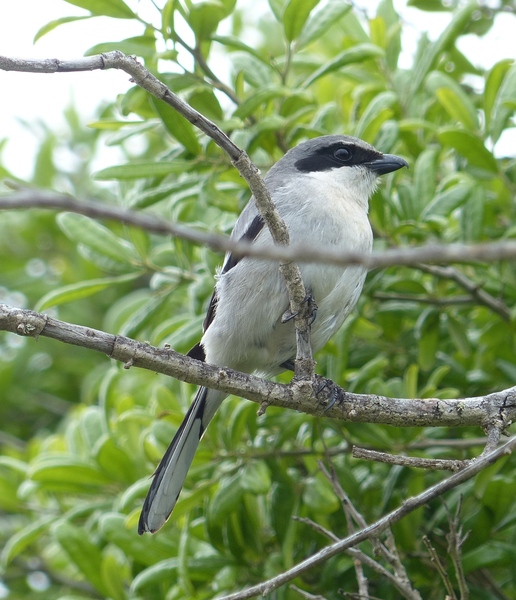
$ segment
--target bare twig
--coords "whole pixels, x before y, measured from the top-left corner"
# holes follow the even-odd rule
[[[303,590],[293,584],[289,586],[289,587],[300,595],[307,600],[326,600],[326,598],[320,595],[314,595]]]
[[[367,566],[389,581],[407,600],[421,600],[420,594],[415,590],[413,590],[408,579],[402,580],[392,573],[387,569],[360,549],[354,548],[350,548],[344,552],[352,557],[355,561]],[[326,529],[319,524],[307,518],[293,517],[297,521],[303,523],[309,526],[315,531],[324,535],[329,539],[335,542],[339,542],[339,538],[332,532]],[[364,595],[364,591],[360,591],[360,597],[369,597]]]
[[[447,572],[446,568],[443,566],[435,549],[432,545],[428,537],[423,535],[423,541],[426,546],[430,556],[432,563],[433,563],[445,586],[447,594],[447,598],[450,600],[458,600]]]
[[[412,442],[405,447],[408,449],[422,449],[438,447],[446,447],[464,449],[479,446],[485,446],[487,439],[486,437],[478,437],[474,438],[454,439],[426,439]]]
[[[473,303],[474,299],[469,296],[455,296],[443,298],[438,298],[416,294],[399,294],[380,292],[375,292],[372,296],[374,299],[386,301],[393,300],[407,302],[413,302],[438,306],[445,306],[469,304]]]
[[[22,336],[31,337],[45,336],[70,344],[88,348],[105,354],[127,365],[146,369],[173,377],[181,381],[205,386],[239,396],[253,401],[296,410],[310,414],[354,422],[380,423],[401,426],[487,426],[499,419],[501,428],[506,426],[516,418],[516,386],[484,396],[461,399],[441,399],[435,398],[413,399],[390,398],[376,395],[352,394],[335,385],[332,381],[317,376],[309,385],[300,385],[295,379],[288,386],[255,376],[241,373],[227,368],[216,367],[182,355],[169,348],[158,349],[150,345],[82,326],[70,324],[33,311],[15,308],[0,303],[0,329]]]
[[[373,537],[371,539],[375,555],[380,554],[385,558],[394,570],[393,574],[372,558],[356,548],[350,549],[348,552],[356,555],[362,564],[366,564],[384,577],[388,578],[398,591],[408,600],[422,600],[418,591],[413,589],[406,572],[399,558],[391,530],[388,527],[384,532],[387,538],[387,545],[382,543],[377,538]],[[331,483],[335,493],[342,503],[348,524],[348,529],[351,533],[355,531],[352,520],[357,524],[359,528],[366,528],[367,524],[364,518],[358,511],[341,485],[332,464],[331,474],[322,461],[318,461],[318,465],[325,476]]]
[[[435,459],[429,459],[417,457],[410,457],[386,453],[353,446],[352,451],[352,457],[357,458],[398,465],[412,467],[439,470],[447,470],[455,472],[465,467],[469,461],[457,460]]]
[[[281,261],[293,261],[343,266],[352,265],[361,265],[368,269],[381,268],[398,265],[420,267],[421,261],[442,263],[493,262],[501,260],[516,260],[516,241],[509,240],[483,244],[457,244],[441,245],[435,244],[416,247],[387,249],[366,254],[357,252],[343,252],[325,248],[300,245],[257,247],[249,243],[230,240],[227,236],[204,232],[179,224],[175,224],[146,213],[138,212],[89,200],[78,200],[66,194],[26,188],[22,188],[14,182],[8,184],[17,189],[14,193],[0,197],[0,210],[18,210],[30,208],[53,209],[79,213],[93,218],[110,219],[162,235],[169,235],[207,246],[216,251],[224,252],[229,251],[238,256],[251,256],[268,260]]]
[[[461,548],[468,535],[467,533],[463,536],[460,521],[460,513],[462,505],[462,497],[460,497],[454,517],[452,518],[445,503],[450,530],[446,537],[448,542],[448,551],[454,565],[460,596],[460,600],[469,600],[469,591],[465,576],[461,558]]]
[[[511,321],[511,313],[509,309],[504,303],[497,299],[487,292],[477,283],[468,278],[465,274],[451,267],[445,267],[434,265],[420,265],[418,269],[436,276],[452,280],[468,292],[475,301],[486,306],[499,315],[504,321]]]
[[[371,525],[325,548],[288,570],[271,579],[237,593],[224,597],[224,600],[244,600],[260,595],[266,595],[310,569],[336,555],[360,543],[365,540],[378,535],[411,512],[458,486],[476,475],[482,470],[506,454],[511,453],[516,447],[516,435],[504,445],[485,456],[478,459],[459,472],[426,490],[417,496],[405,500],[400,507],[389,513]]]

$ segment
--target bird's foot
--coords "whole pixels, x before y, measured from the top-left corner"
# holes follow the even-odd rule
[[[307,304],[306,310],[308,315],[308,323],[310,327],[313,324],[316,318],[318,307],[312,294],[308,293],[305,298],[303,302]],[[298,316],[300,311],[292,311],[290,308],[286,310],[281,319],[281,323],[286,323]]]

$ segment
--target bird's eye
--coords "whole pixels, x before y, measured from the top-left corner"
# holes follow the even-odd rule
[[[334,151],[334,157],[340,161],[342,162],[346,162],[350,161],[352,157],[352,153],[351,152],[348,148],[342,147]]]

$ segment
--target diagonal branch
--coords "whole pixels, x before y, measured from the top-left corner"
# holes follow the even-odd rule
[[[480,458],[458,473],[451,476],[414,497],[405,500],[400,507],[392,511],[374,523],[347,537],[326,547],[297,565],[273,578],[242,591],[224,597],[223,600],[244,600],[261,595],[265,596],[307,571],[336,555],[366,540],[377,536],[410,513],[474,477],[482,470],[491,465],[505,455],[513,452],[516,447],[516,435],[501,447]]]
[[[254,197],[256,204],[268,227],[275,245],[287,246],[290,240],[287,227],[277,211],[258,169],[252,162],[246,153],[235,145],[227,135],[213,122],[197,111],[173,92],[133,57],[126,55],[119,51],[113,51],[98,55],[67,61],[57,59],[33,60],[0,56],[0,70],[45,73],[84,71],[90,70],[119,69],[129,74],[134,82],[157,98],[164,101],[214,141],[219,147],[225,151],[240,174],[246,181]],[[298,354],[296,361],[296,374],[302,379],[311,379],[314,372],[314,363],[309,342],[310,326],[310,314],[305,300],[306,294],[299,267],[290,260],[281,259],[279,268],[285,280],[290,302],[290,311],[294,316]]]

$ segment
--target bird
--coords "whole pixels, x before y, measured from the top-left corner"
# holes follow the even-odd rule
[[[290,236],[290,243],[368,253],[372,250],[373,235],[368,216],[368,204],[381,176],[409,165],[399,156],[381,153],[365,141],[348,135],[334,134],[313,138],[296,145],[270,168],[264,181],[278,212],[285,222]],[[293,370],[296,353],[296,340],[293,320],[284,318],[289,309],[289,296],[277,263],[248,256],[243,258],[228,252],[220,270],[203,325],[203,336],[187,355],[210,364],[270,377],[286,370]],[[194,400],[155,472],[140,515],[137,533],[155,532],[161,528],[172,513],[203,434],[227,394],[200,386]],[[317,308],[311,328],[311,344],[314,352],[322,348],[341,326],[355,305],[361,293],[367,269],[359,265],[342,266],[300,263],[299,267],[306,291],[314,300]],[[272,237],[252,197],[235,223],[231,240],[246,240],[259,248],[273,244]]]

